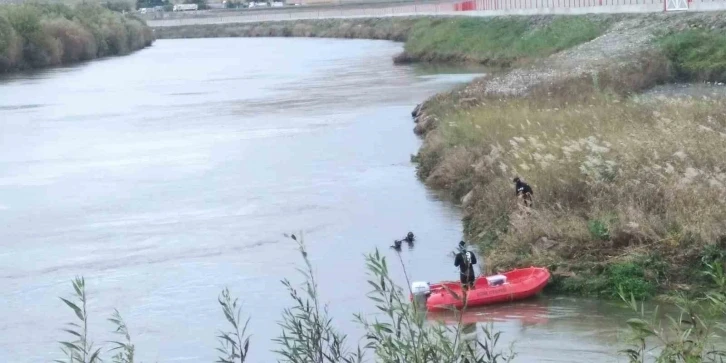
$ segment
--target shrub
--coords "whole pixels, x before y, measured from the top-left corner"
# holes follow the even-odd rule
[[[83,3],[73,8],[62,4],[29,4],[0,6],[0,72],[16,68],[36,68],[86,60],[102,56],[125,54],[130,51],[142,48],[151,44],[153,40],[152,30],[139,19],[114,12],[103,6]]]
[[[293,301],[293,306],[283,311],[282,320],[279,324],[282,328],[282,335],[274,340],[281,346],[276,352],[281,356],[283,362],[296,363],[361,363],[363,358],[360,348],[354,352],[349,352],[347,346],[347,337],[336,329],[326,307],[320,303],[317,282],[303,240],[291,235],[291,239],[297,242],[301,255],[305,263],[305,268],[299,269],[305,279],[301,295],[286,278],[283,283]]]
[[[131,1],[107,1],[102,5],[106,8],[112,11],[117,12],[128,12],[133,11],[135,6],[134,5]]]
[[[632,363],[644,363],[648,361],[682,363],[699,362],[710,363],[723,362],[726,358],[726,352],[723,348],[723,333],[726,333],[726,326],[721,322],[726,311],[726,278],[721,264],[709,266],[707,274],[712,280],[714,286],[713,290],[690,297],[682,295],[669,299],[679,310],[677,315],[668,315],[664,325],[657,306],[650,319],[646,317],[644,304],[637,304],[635,295],[626,293],[621,289],[619,295],[626,305],[638,315],[626,321],[630,331],[629,339],[633,344],[632,348],[622,351]]]
[[[43,32],[54,38],[60,46],[61,60],[62,63],[68,63],[92,59],[97,55],[98,48],[92,33],[79,24],[63,18],[50,19],[42,22]]]
[[[625,262],[608,265],[605,274],[608,281],[608,285],[609,291],[605,292],[612,297],[618,297],[619,287],[628,294],[632,294],[636,299],[641,299],[653,296],[655,291],[655,287],[652,282],[646,280],[644,268],[640,265],[632,262]]]
[[[610,240],[609,230],[607,224],[600,220],[589,220],[588,223],[588,229],[593,239],[604,241]]]
[[[238,306],[238,299],[233,299],[226,287],[222,292],[218,299],[227,322],[233,327],[233,331],[220,331],[218,337],[220,348],[216,349],[223,355],[219,358],[218,362],[223,363],[244,363],[248,355],[250,344],[250,338],[247,334],[247,330],[249,318],[243,324],[241,318],[241,307]]]
[[[695,30],[680,31],[663,36],[659,41],[662,50],[674,65],[678,76],[682,79],[726,82],[726,36],[723,31],[705,30]]]
[[[22,50],[22,41],[21,39],[6,16],[0,13],[0,73],[16,66],[21,62]]]

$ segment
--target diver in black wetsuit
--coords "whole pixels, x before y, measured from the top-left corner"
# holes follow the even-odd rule
[[[526,183],[521,181],[519,177],[515,177],[513,181],[515,184],[515,194],[517,197],[522,196],[524,201],[524,205],[528,207],[532,207],[532,199],[533,191],[531,187]]]
[[[404,239],[398,240],[394,240],[394,245],[391,246],[391,248],[396,249],[394,250],[400,251],[402,243],[404,241],[408,243],[409,247],[413,248],[413,243],[415,240],[414,234],[412,232],[408,232],[406,236]]]
[[[404,239],[407,243],[411,243],[414,242],[415,239],[413,234],[412,232],[408,232],[408,233]]]
[[[466,250],[464,241],[460,241],[459,246],[459,253],[455,257],[454,265],[460,269],[460,280],[462,284],[462,289],[466,290],[470,289],[474,289],[475,278],[475,274],[473,266],[477,263],[476,256],[471,252]]]

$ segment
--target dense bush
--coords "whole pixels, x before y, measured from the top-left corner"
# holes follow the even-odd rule
[[[114,55],[121,55],[150,45],[153,40],[153,35],[149,27],[139,19],[116,12],[100,5],[80,4],[73,8],[62,4],[26,4],[0,6],[0,72],[18,69],[47,67]]]
[[[673,64],[678,76],[683,79],[726,82],[726,35],[721,31],[716,31],[696,29],[669,34],[660,39],[660,44],[664,52]]]

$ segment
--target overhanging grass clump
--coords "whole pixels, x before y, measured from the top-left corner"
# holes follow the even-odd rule
[[[528,17],[499,17],[495,18],[464,18],[428,19],[417,22],[414,26],[405,46],[405,53],[400,59],[405,60],[474,62],[487,64],[508,65],[516,61],[533,59],[545,57],[557,52],[591,40],[602,34],[607,28],[607,21],[582,17],[550,17],[546,18]]]
[[[150,45],[154,39],[151,30],[142,20],[114,12],[103,6],[91,4],[79,4],[74,7],[61,4],[24,4],[20,5],[0,5],[0,73],[16,69],[37,68],[65,64],[107,56],[124,54]]]
[[[659,40],[659,44],[665,54],[672,63],[675,69],[677,77],[681,80],[713,81],[726,82],[726,35],[721,28],[720,31],[699,29],[693,29],[684,31],[675,32],[664,36]]]

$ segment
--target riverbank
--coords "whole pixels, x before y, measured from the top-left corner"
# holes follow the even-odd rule
[[[523,67],[479,79],[464,88],[432,98],[415,111],[416,131],[425,141],[416,158],[419,176],[430,187],[441,190],[464,207],[466,236],[482,249],[489,271],[519,266],[547,265],[555,275],[549,290],[615,298],[621,285],[639,297],[650,297],[659,293],[695,289],[709,280],[701,274],[708,264],[723,263],[726,252],[726,173],[726,99],[676,98],[645,101],[637,93],[662,83],[702,81],[724,82],[724,67],[717,58],[725,49],[724,14],[658,15],[625,19],[614,24],[598,38]],[[534,187],[535,205],[531,210],[521,207],[514,198],[512,179],[518,175]]]
[[[394,60],[399,63],[419,62],[474,63],[501,66],[510,66],[514,63],[548,56],[556,52],[593,39],[603,33],[609,25],[623,18],[623,14],[600,16],[581,16],[577,17],[549,16],[499,18],[421,17],[346,19],[309,20],[255,23],[215,24],[159,27],[154,29],[155,35],[161,39],[225,37],[311,37],[391,40],[405,43],[405,51]]]
[[[61,4],[25,4],[21,5],[0,5],[0,73],[29,69],[69,64],[108,56],[123,55],[151,45],[154,39],[152,31],[143,20],[116,12],[96,4],[79,4],[74,7]]]
[[[505,66],[504,70],[477,80],[457,90],[435,96],[414,111],[415,130],[425,141],[415,157],[419,177],[429,186],[444,193],[464,207],[466,237],[481,248],[489,270],[545,264],[555,273],[551,290],[589,295],[614,297],[620,284],[642,297],[693,287],[707,281],[699,275],[705,264],[723,260],[726,253],[725,199],[726,167],[726,122],[723,118],[726,105],[722,99],[670,99],[664,102],[643,102],[636,94],[661,83],[726,80],[726,70],[719,59],[726,46],[723,30],[726,20],[723,13],[683,13],[679,14],[598,15],[570,17],[542,16],[475,19],[453,18],[340,19],[249,24],[208,25],[156,28],[159,38],[226,36],[272,36],[386,39],[405,42],[404,53],[394,59],[398,62],[463,62]],[[534,210],[522,211],[513,197],[511,180],[516,174],[532,184],[536,199]]]

